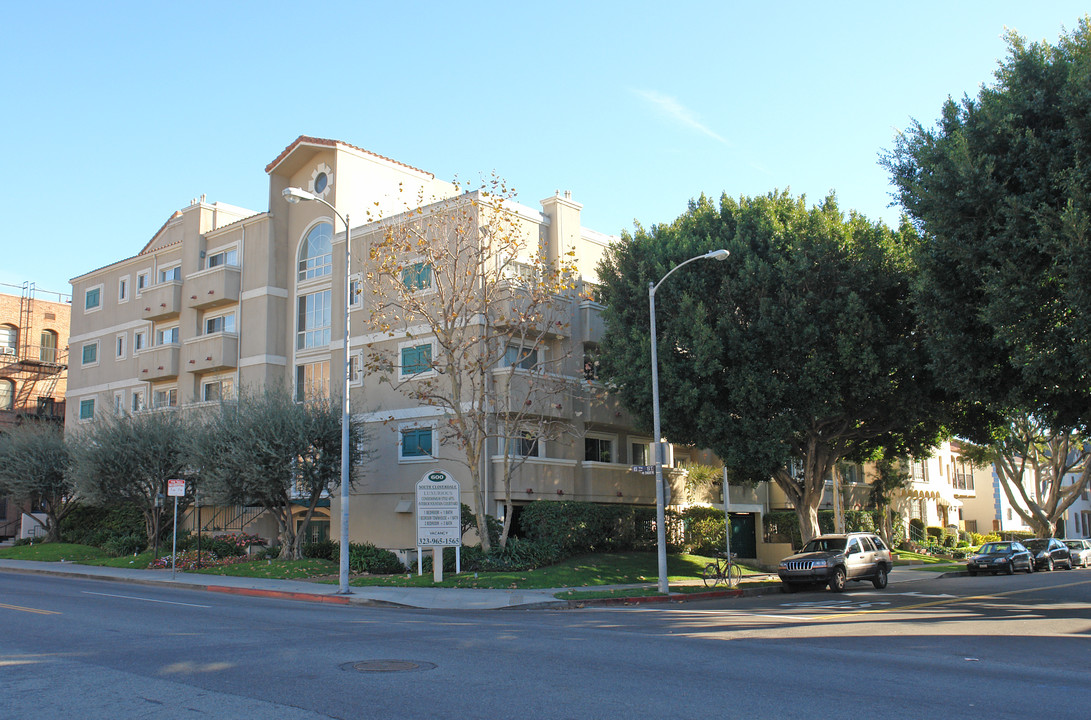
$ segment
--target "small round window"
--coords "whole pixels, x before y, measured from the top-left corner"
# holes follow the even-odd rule
[[[324,192],[328,183],[328,175],[324,172],[320,172],[314,180],[314,192],[319,194]]]

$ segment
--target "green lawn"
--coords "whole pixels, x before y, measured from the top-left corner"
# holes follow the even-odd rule
[[[650,585],[647,594],[656,594],[655,586],[658,578],[657,555],[653,552],[637,553],[625,553],[588,555],[571,558],[555,565],[530,571],[445,574],[441,587],[516,589],[578,588],[617,585]],[[0,558],[57,562],[62,560],[79,564],[137,568],[146,568],[153,558],[151,552],[118,558],[110,557],[97,548],[60,543],[31,545],[0,549]],[[202,569],[198,573],[279,579],[312,579],[320,582],[337,583],[338,563],[325,560],[306,559],[298,561],[263,560]],[[668,578],[672,592],[704,590],[700,572],[712,559],[695,555],[668,555]],[[433,587],[432,573],[416,576],[415,569],[408,574],[359,576],[350,579],[353,586]],[[747,575],[758,572],[747,569]]]

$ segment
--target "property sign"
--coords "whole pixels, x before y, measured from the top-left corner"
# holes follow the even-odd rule
[[[185,479],[167,479],[167,493],[168,497],[185,497],[186,483]]]
[[[630,471],[637,474],[654,475],[655,473],[655,465],[641,465],[639,466],[631,466]]]
[[[416,485],[417,547],[461,546],[461,500],[459,484],[446,470],[436,469],[427,473]]]

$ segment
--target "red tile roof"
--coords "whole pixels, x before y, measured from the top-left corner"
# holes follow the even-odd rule
[[[270,163],[266,166],[265,171],[270,174],[296,147],[306,144],[330,147],[343,146],[406,168],[434,177],[434,174],[390,158],[344,142],[330,139],[317,138],[309,136],[301,135],[289,145]]]

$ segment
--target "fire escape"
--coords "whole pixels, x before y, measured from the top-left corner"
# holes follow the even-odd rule
[[[58,347],[58,334],[50,335],[53,344],[32,344],[28,341],[34,325],[35,283],[23,282],[20,302],[19,337],[13,354],[0,355],[0,373],[17,381],[13,407],[17,422],[29,418],[59,422],[64,422],[64,400],[55,398],[57,385],[68,369],[68,347]],[[43,333],[43,343],[47,336]]]

